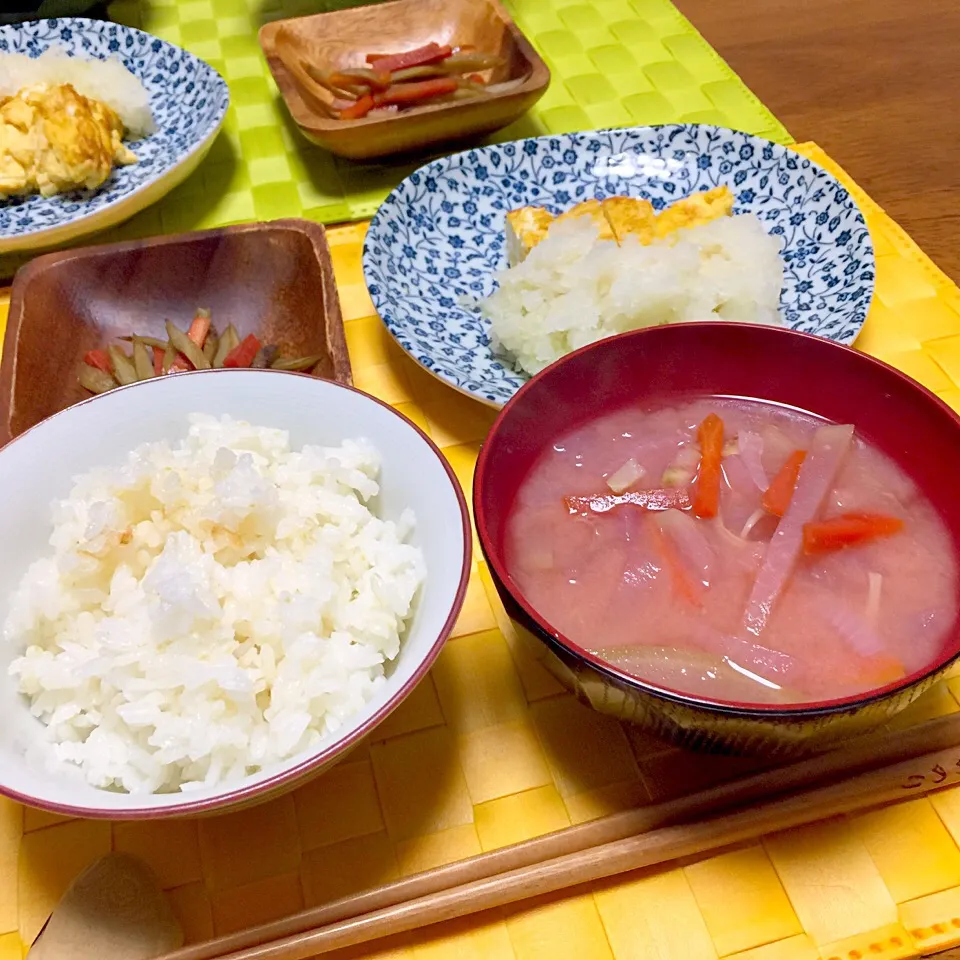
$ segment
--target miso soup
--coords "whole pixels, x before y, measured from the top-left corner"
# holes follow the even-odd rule
[[[951,538],[936,511],[899,466],[857,434],[852,425],[831,424],[803,412],[755,400],[709,397],[658,408],[628,408],[599,418],[556,439],[524,479],[507,524],[506,557],[509,571],[526,599],[554,629],[621,670],[657,686],[713,700],[747,703],[810,703],[868,692],[920,669],[938,657],[957,614],[957,565]]]

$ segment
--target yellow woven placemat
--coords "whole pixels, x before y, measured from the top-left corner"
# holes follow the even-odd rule
[[[197,821],[116,824],[62,819],[0,800],[0,960],[19,960],[71,878],[90,860],[112,848],[134,852],[154,866],[192,940],[209,938],[397,877],[650,800],[661,799],[739,775],[749,763],[681,753],[583,707],[520,651],[481,561],[476,563],[463,613],[435,668],[398,711],[340,766],[292,794],[245,812]],[[623,877],[569,897],[556,896],[439,927],[350,954],[399,960],[537,960],[647,960],[712,960],[723,955],[750,960],[895,960],[960,942],[960,789],[787,832],[709,859]],[[847,181],[866,214],[877,251],[877,296],[858,346],[900,367],[960,407],[960,293],[901,230],[814,145],[807,143],[798,149]],[[361,268],[362,223],[329,230],[356,384],[396,406],[431,433],[469,492],[474,460],[493,413],[443,386],[406,358],[384,332],[365,290]],[[892,729],[959,710],[960,677],[942,683],[892,724]]]

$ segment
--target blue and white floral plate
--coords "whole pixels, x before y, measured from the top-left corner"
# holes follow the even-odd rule
[[[786,326],[848,344],[864,324],[874,288],[874,252],[864,218],[846,189],[831,175],[803,156],[771,142],[742,133],[705,125],[668,125],[535,138],[480,148],[429,163],[402,182],[380,207],[367,234],[363,255],[364,275],[377,311],[396,341],[422,366],[457,389],[495,407],[506,403],[527,378],[492,354],[486,320],[460,300],[487,296],[495,288],[494,271],[504,266],[504,214],[523,205],[543,205],[556,214],[585,199],[624,194],[648,199],[658,209],[692,192],[726,184],[735,195],[735,213],[754,212],[771,234],[781,237],[785,276],[779,307]]]
[[[213,68],[186,51],[131,27],[82,18],[59,18],[0,27],[0,52],[24,53],[35,57],[54,45],[72,56],[107,58],[116,55],[147,89],[157,131],[147,138],[127,143],[139,159],[137,164],[115,169],[104,185],[93,191],[79,191],[47,198],[37,195],[0,201],[0,253],[56,245],[117,224],[158,200],[192,173],[209,151],[223,122],[229,102],[227,85]]]

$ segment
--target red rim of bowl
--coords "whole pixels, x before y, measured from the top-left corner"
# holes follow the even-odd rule
[[[60,814],[91,819],[127,820],[172,818],[207,813],[222,808],[226,813],[231,808],[254,800],[262,795],[264,800],[284,786],[295,783],[349,748],[387,717],[426,675],[452,631],[466,595],[472,563],[472,535],[467,503],[456,474],[433,440],[418,426],[402,413],[383,401],[355,387],[324,378],[323,383],[355,393],[380,406],[402,421],[425,441],[442,466],[455,493],[460,511],[463,542],[463,560],[459,582],[448,616],[435,641],[410,679],[368,720],[319,753],[258,783],[230,790],[217,797],[168,806],[113,809],[59,804],[36,798],[0,784],[0,794],[29,806]],[[80,406],[97,402],[106,396],[147,385],[151,380],[118,387],[106,394],[90,397],[54,414],[7,442],[0,451],[52,419]],[[178,372],[174,377],[187,377],[251,371],[218,369]],[[255,371],[258,375],[301,376],[311,380],[322,380],[300,372],[264,369]]]
[[[607,678],[675,703],[703,708],[722,714],[773,720],[801,720],[854,710],[884,699],[945,668],[960,657],[960,650],[943,654],[929,665],[898,680],[866,692],[832,700],[785,705],[713,700],[657,685],[620,670],[576,643],[552,627],[527,600],[510,574],[499,550],[495,548],[480,495],[492,450],[498,434],[513,409],[527,393],[537,389],[540,381],[574,358],[611,345],[624,338],[639,337],[660,328],[654,327],[628,332],[599,340],[571,352],[530,378],[504,406],[495,420],[482,446],[475,468],[473,494],[474,518],[482,553],[503,586],[535,626],[542,640],[585,662]],[[871,364],[902,381],[907,388],[920,393],[949,416],[960,430],[960,415],[931,391],[896,368],[850,346],[815,335],[780,327],[737,322],[736,326],[819,342],[823,347],[856,355],[860,362]],[[691,339],[702,329],[728,328],[732,321],[698,321],[672,325],[691,329]]]

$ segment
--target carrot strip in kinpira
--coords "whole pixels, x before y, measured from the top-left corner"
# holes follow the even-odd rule
[[[188,327],[187,335],[198,347],[202,349],[211,328],[211,316],[210,311],[202,308],[197,310],[189,328]]]
[[[795,450],[787,459],[764,493],[761,499],[761,504],[764,510],[777,517],[782,517],[786,512],[794,493],[802,464],[806,456],[806,450]]]
[[[711,413],[703,420],[698,429],[698,437],[701,453],[697,484],[692,509],[693,515],[703,519],[715,517],[718,513],[723,449],[723,439],[724,429],[722,420],[715,414]]]
[[[340,119],[348,120],[361,119],[365,117],[375,107],[375,101],[373,96],[367,94],[357,99],[354,103],[340,110],[339,115]]]
[[[233,349],[228,354],[224,360],[224,367],[249,367],[263,344],[251,333]]]
[[[396,104],[412,103],[451,93],[458,89],[459,84],[455,78],[443,77],[416,82],[412,82],[393,85],[387,89],[374,95],[374,104],[378,106]]]
[[[815,554],[831,552],[847,547],[864,543],[895,534],[902,530],[904,523],[902,519],[890,516],[865,513],[848,513],[830,519],[808,523],[803,526],[803,549],[806,554]]]
[[[83,358],[84,363],[90,366],[112,375],[112,370],[109,356],[105,350],[94,349],[87,352]]]
[[[201,351],[211,328],[211,318],[210,311],[201,308],[197,310],[186,335],[188,339],[194,343]],[[169,372],[182,372],[194,369],[193,365],[187,358],[180,356],[171,366]]]
[[[366,62],[372,65],[378,73],[386,73],[417,66],[421,66],[439,62],[452,55],[452,48],[448,45],[438,45],[434,41],[419,48],[399,54],[367,54]]]

